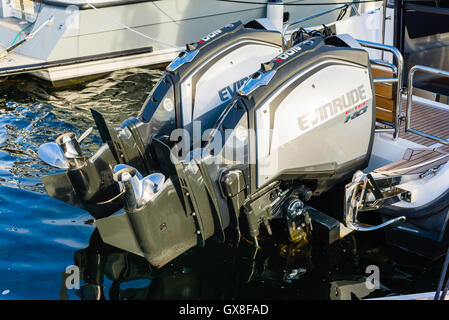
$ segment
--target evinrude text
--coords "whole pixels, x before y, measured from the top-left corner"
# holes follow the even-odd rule
[[[301,130],[304,131],[314,127],[332,117],[335,115],[339,114],[348,109],[359,103],[367,98],[365,89],[363,84],[351,90],[346,93],[307,113],[302,115],[298,119],[298,123]]]
[[[218,91],[218,93],[219,97],[222,102],[225,102],[231,99],[240,87],[247,81],[248,77],[244,77],[244,78],[239,80],[235,82],[231,85],[225,87]]]

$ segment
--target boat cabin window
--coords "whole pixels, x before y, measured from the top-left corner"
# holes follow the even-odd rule
[[[404,32],[396,32],[398,35],[398,41],[397,46],[401,51],[403,55],[405,68],[404,79],[407,79],[409,69],[416,65],[422,65],[438,69],[449,71],[449,60],[447,56],[449,48],[449,0],[423,0],[419,1],[404,1],[400,9],[399,16],[403,18]],[[440,95],[449,96],[449,79],[440,76],[418,72],[415,76],[414,86],[424,90],[434,92]],[[398,23],[395,28],[400,28]]]

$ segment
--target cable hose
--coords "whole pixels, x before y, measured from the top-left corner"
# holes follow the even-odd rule
[[[10,46],[14,45],[14,44],[22,32],[23,32],[33,25],[34,25],[35,22],[31,23],[20,31],[15,37],[11,44],[10,45]]]
[[[158,39],[151,37],[136,30],[126,25],[110,15],[106,13],[101,11],[92,4],[84,0],[85,3],[93,9],[102,15],[107,17],[117,24],[145,38],[164,45],[167,46],[181,50],[184,48],[182,47],[168,43]]]
[[[13,41],[10,45],[10,46],[14,45],[14,44],[17,40],[17,39],[22,32],[26,30],[30,27],[34,25],[38,18],[40,12],[42,8],[43,2],[40,2],[39,7],[36,14],[35,20],[26,27],[19,32],[16,36]]]

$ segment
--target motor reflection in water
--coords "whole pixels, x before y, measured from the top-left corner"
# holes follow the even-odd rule
[[[74,292],[82,300],[123,299],[136,300],[149,299],[319,299],[326,297],[333,299],[359,299],[373,296],[385,296],[389,289],[381,284],[378,289],[370,289],[366,287],[366,262],[361,262],[354,239],[349,239],[332,246],[320,246],[304,241],[296,243],[280,242],[261,238],[261,248],[256,250],[248,241],[242,241],[238,247],[227,244],[221,244],[211,241],[203,248],[194,248],[160,269],[155,269],[142,257],[121,250],[103,243],[96,229],[91,237],[89,247],[75,252],[74,263],[80,269],[80,287]],[[67,297],[64,276],[61,291],[61,298]],[[382,263],[382,256],[378,262]]]

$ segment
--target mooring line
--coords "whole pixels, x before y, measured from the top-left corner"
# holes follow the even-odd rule
[[[151,37],[136,30],[123,23],[112,16],[106,13],[101,11],[92,4],[84,0],[85,3],[93,9],[102,15],[107,17],[117,24],[145,38],[173,48],[179,49],[183,49],[183,47],[180,47],[155,38]]]

